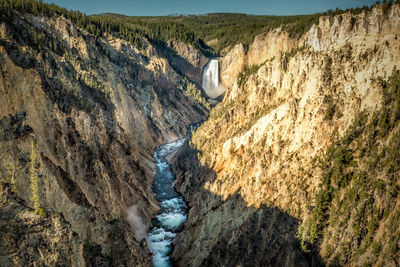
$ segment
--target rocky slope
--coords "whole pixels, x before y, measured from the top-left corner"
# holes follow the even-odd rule
[[[178,266],[194,265],[249,266],[284,265],[288,266],[330,264],[335,265],[367,266],[372,265],[397,266],[400,260],[399,249],[400,221],[399,217],[400,157],[400,80],[398,71],[400,67],[400,6],[376,5],[372,10],[356,15],[346,14],[323,18],[298,40],[292,40],[280,28],[256,37],[248,52],[239,44],[220,60],[222,82],[228,88],[224,100],[211,112],[210,117],[193,135],[190,146],[177,159],[174,167],[179,180],[177,186],[189,204],[190,210],[185,229],[175,240],[173,258]]]
[[[0,38],[0,177],[4,182],[1,187],[1,232],[6,234],[0,237],[2,250],[0,260],[2,266],[18,265],[47,264],[82,266],[83,264],[91,266],[108,265],[143,266],[151,264],[151,257],[143,238],[152,218],[159,208],[151,190],[151,186],[154,169],[152,154],[155,147],[186,135],[186,125],[203,120],[208,112],[193,99],[177,88],[183,78],[147,39],[141,40],[146,46],[144,50],[139,50],[125,41],[109,35],[98,38],[83,31],[61,16],[37,16],[1,9]],[[184,56],[197,57],[188,50]],[[54,246],[54,250],[48,251],[45,246]],[[4,190],[12,190],[7,195],[3,197]],[[193,69],[201,68],[201,64],[197,63]]]
[[[79,239],[76,234],[71,229],[71,227],[60,214],[52,212],[48,213],[46,217],[35,214],[23,204],[23,200],[19,199],[12,191],[10,185],[0,182],[0,230],[2,234],[0,246],[1,250],[0,263],[1,266],[21,266],[26,264],[27,262],[41,266],[57,265],[66,266],[73,264],[83,265],[85,262],[79,253]]]
[[[201,88],[202,80],[202,71],[205,65],[208,63],[209,59],[191,45],[188,45],[182,42],[174,40],[168,41],[166,46],[159,47],[160,52],[163,56],[167,58],[173,68],[179,73],[183,74],[191,80],[195,82],[199,88]]]

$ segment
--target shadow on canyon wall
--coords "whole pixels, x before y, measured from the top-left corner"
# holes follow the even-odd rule
[[[196,50],[190,52],[186,50],[186,58],[174,50],[174,44],[173,41],[169,47],[168,44],[157,42],[153,42],[153,44],[156,49],[158,54],[163,57],[167,59],[173,69],[179,74],[183,76],[187,77],[195,83],[198,88],[202,88],[202,73],[204,66],[208,63],[209,59],[205,57],[202,53]],[[179,45],[186,48],[186,45],[182,45],[178,44],[175,44],[176,48],[175,49],[180,49]],[[192,63],[187,59],[191,58]]]
[[[201,164],[196,154],[201,152],[190,148],[187,142],[182,150],[172,161],[172,168],[177,177],[176,188],[183,196],[189,207],[188,220],[185,224],[183,230],[174,241],[174,248],[172,259],[177,266],[185,266],[189,265],[196,266],[325,266],[318,251],[314,251],[308,254],[302,252],[296,234],[300,221],[277,207],[262,205],[258,208],[248,205],[238,192],[225,199],[203,188],[206,182],[213,183],[216,178],[216,173],[209,167]]]
[[[151,257],[144,243],[134,240],[134,235],[125,219],[125,209],[135,204],[141,207],[144,219],[148,222],[157,210],[150,187],[153,174],[149,164],[153,150],[159,145],[166,142],[165,135],[170,138],[181,137],[186,134],[186,125],[195,121],[203,120],[208,112],[182,91],[175,89],[178,78],[168,76],[168,72],[156,71],[146,68],[145,62],[141,65],[107,44],[90,36],[81,35],[87,45],[88,57],[81,57],[79,53],[74,55],[82,68],[104,78],[111,77],[110,86],[116,84],[114,97],[82,80],[70,62],[62,57],[62,51],[55,51],[46,46],[36,47],[26,38],[28,22],[16,15],[12,18],[22,23],[15,24],[7,18],[4,22],[12,37],[0,40],[0,46],[4,47],[0,56],[2,92],[5,98],[0,98],[5,106],[0,113],[0,180],[8,176],[12,162],[15,170],[12,178],[15,182],[17,196],[26,202],[20,210],[29,210],[31,194],[29,168],[33,165],[38,175],[40,205],[47,214],[57,213],[62,215],[69,231],[77,234],[77,247],[73,248],[78,258],[65,265],[81,265],[80,260],[85,259],[97,266],[96,262],[106,260],[116,265],[137,266],[151,265]],[[64,41],[53,36],[51,40],[59,47],[70,47]],[[27,250],[22,246],[18,253],[25,254]],[[37,161],[29,159],[33,150]],[[14,221],[12,214],[3,220]],[[29,258],[20,265],[29,265]],[[34,251],[32,258],[41,256]],[[152,106],[153,102],[157,103],[157,109]],[[8,247],[14,243],[3,243]],[[84,251],[78,247],[83,244]],[[7,257],[13,257],[11,252]]]

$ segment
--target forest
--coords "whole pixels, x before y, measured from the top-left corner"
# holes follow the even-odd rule
[[[98,37],[106,33],[116,35],[125,39],[140,49],[143,48],[143,37],[158,43],[163,43],[171,39],[175,39],[194,46],[204,54],[211,57],[220,55],[223,49],[241,42],[247,48],[256,35],[280,27],[288,32],[290,37],[298,38],[314,24],[318,23],[319,16],[331,16],[348,12],[356,14],[372,8],[367,6],[347,10],[338,9],[310,15],[281,16],[263,15],[252,15],[233,13],[216,13],[200,15],[158,16],[151,17],[129,16],[114,14],[102,14],[90,15],[60,7],[54,4],[49,4],[34,0],[0,0],[0,16],[8,16],[14,10],[35,15],[45,15],[49,17],[61,15],[73,21],[81,28]],[[383,5],[389,8],[393,1],[384,1]]]

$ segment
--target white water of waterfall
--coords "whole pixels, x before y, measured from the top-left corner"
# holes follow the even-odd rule
[[[203,71],[202,82],[202,86],[206,93],[210,98],[215,98],[222,94],[226,89],[225,87],[220,84],[219,83],[219,67],[218,60],[216,59],[212,59],[206,66]]]

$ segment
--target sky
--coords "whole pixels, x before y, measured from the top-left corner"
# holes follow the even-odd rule
[[[134,16],[152,16],[182,14],[202,14],[218,12],[226,12],[243,13],[261,15],[282,15],[309,14],[334,9],[337,7],[343,9],[375,4],[377,0],[280,0],[198,0],[194,1],[184,0],[110,0],[44,0],[44,2],[53,3],[66,8],[74,10],[78,10],[87,14],[110,13],[116,13]]]

